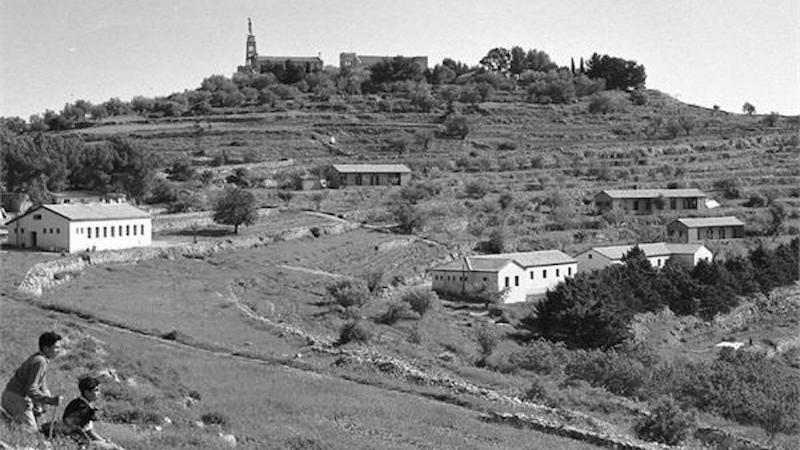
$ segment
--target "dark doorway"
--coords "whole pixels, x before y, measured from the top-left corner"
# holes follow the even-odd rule
[[[33,231],[31,233],[31,237],[32,247],[35,248],[37,247],[37,232]]]

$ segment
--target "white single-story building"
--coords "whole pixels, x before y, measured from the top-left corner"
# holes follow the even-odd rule
[[[647,243],[638,245],[650,262],[653,267],[660,268],[664,266],[668,260],[672,259],[684,266],[689,268],[693,267],[701,260],[713,261],[713,253],[702,244],[662,243]],[[581,271],[589,271],[602,269],[610,265],[623,263],[622,259],[635,245],[622,245],[618,246],[595,247],[576,256],[576,260]]]
[[[431,270],[432,289],[438,293],[448,295],[466,295],[473,296],[486,292],[496,293],[508,288],[504,303],[524,302],[530,296],[542,294],[567,278],[577,274],[577,261],[559,250],[542,251],[470,256],[455,260]]]
[[[93,204],[53,204],[41,205],[31,209],[7,223],[9,244],[23,248],[34,248],[52,251],[65,251],[71,253],[86,251],[102,250],[149,246],[151,242],[152,227],[150,214],[127,203],[111,204],[95,203]]]

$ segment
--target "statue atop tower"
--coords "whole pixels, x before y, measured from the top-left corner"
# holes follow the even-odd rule
[[[252,70],[256,65],[257,53],[255,36],[252,29],[252,22],[250,18],[248,18],[248,33],[246,43],[246,50],[245,67],[246,67]]]

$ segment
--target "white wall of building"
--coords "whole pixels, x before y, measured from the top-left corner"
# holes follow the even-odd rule
[[[126,219],[83,221],[70,223],[70,252],[118,249],[149,246],[152,240],[152,229],[151,218],[139,218],[135,219]]]
[[[575,263],[524,268],[512,262],[496,272],[455,271],[431,270],[432,287],[434,291],[458,295],[479,293],[483,286],[489,286],[494,292],[498,292],[508,287],[508,293],[504,303],[525,302],[529,296],[543,294],[568,278],[574,276],[577,272],[579,266]]]
[[[36,248],[49,251],[66,251],[70,253],[86,251],[118,249],[147,246],[151,244],[152,226],[150,218],[124,219],[84,221],[71,221],[45,208],[41,208],[20,218],[8,226],[8,242],[12,245],[24,248]]]

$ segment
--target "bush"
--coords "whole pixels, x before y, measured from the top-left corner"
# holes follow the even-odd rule
[[[364,274],[362,277],[365,281],[370,292],[374,294],[378,289],[382,287],[384,274],[382,271],[372,271]]]
[[[455,114],[450,114],[446,118],[440,131],[440,135],[443,137],[459,139],[464,139],[469,132],[469,128],[466,120],[463,116]]]
[[[588,106],[588,112],[595,114],[605,114],[613,112],[616,110],[616,106],[613,100],[610,96],[603,94],[595,94],[592,98]]]
[[[230,424],[230,420],[228,416],[223,413],[217,412],[209,412],[211,413],[206,413],[201,416],[201,421],[206,425],[216,425],[222,427],[226,427]]]
[[[436,293],[425,288],[416,288],[405,292],[401,300],[409,304],[410,308],[422,318],[435,304],[438,300]]]
[[[631,101],[634,105],[641,106],[646,105],[648,101],[648,98],[645,93],[643,89],[636,89],[630,93],[629,97]]]
[[[406,203],[402,203],[392,211],[397,224],[398,230],[402,233],[407,234],[411,234],[422,228],[425,222],[425,217],[420,208]]]
[[[386,312],[379,317],[379,322],[389,325],[392,325],[401,320],[406,319],[412,316],[410,304],[404,301],[400,301],[390,304]]]
[[[714,188],[722,191],[723,195],[726,199],[736,199],[740,197],[741,193],[741,183],[739,179],[733,178],[728,178],[726,179],[718,180],[714,182]]]
[[[368,343],[372,336],[372,332],[367,323],[361,320],[356,320],[347,323],[343,326],[340,332],[339,343],[342,344],[346,344],[352,342]]]
[[[694,413],[683,411],[678,404],[672,397],[667,396],[657,399],[652,409],[651,415],[641,420],[635,427],[637,435],[644,440],[660,442],[669,445],[677,445],[684,441],[692,431],[695,426],[696,419]]]
[[[544,384],[539,379],[534,379],[529,388],[525,392],[523,399],[529,401],[552,407],[556,406],[556,402],[549,394]]]
[[[469,181],[465,186],[465,194],[470,197],[475,199],[479,199],[484,197],[488,193],[489,187],[488,183],[482,180]]]
[[[486,325],[478,329],[476,336],[477,343],[479,347],[479,352],[481,356],[481,361],[485,363],[485,361],[493,352],[499,343],[500,339],[498,332],[489,325]]]
[[[759,193],[752,193],[749,198],[744,204],[744,206],[753,208],[756,207],[761,207],[765,206],[767,202],[764,196]]]
[[[367,303],[370,299],[371,295],[367,284],[364,280],[352,278],[354,279],[341,279],[331,284],[326,288],[330,296],[335,303],[345,308],[360,307]]]

